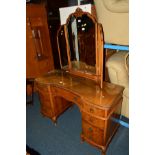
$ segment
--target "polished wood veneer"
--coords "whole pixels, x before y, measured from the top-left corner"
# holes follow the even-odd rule
[[[37,89],[39,93],[41,104],[41,113],[45,116],[49,118],[55,123],[58,117],[62,113],[69,107],[74,103],[79,107],[82,117],[82,127],[81,138],[91,144],[101,149],[102,151],[102,155],[105,155],[106,150],[109,143],[112,137],[116,131],[119,125],[116,119],[119,119],[121,111],[122,95],[124,88],[120,86],[105,82],[103,82],[103,87],[102,89],[92,81],[85,79],[77,77],[72,76],[65,71],[55,70],[42,77],[35,79]]]
[[[35,4],[31,3],[27,3],[26,6],[26,78],[29,79],[38,77],[54,69],[53,58],[53,56],[50,42],[50,38],[47,20],[47,15],[46,8],[44,3]]]

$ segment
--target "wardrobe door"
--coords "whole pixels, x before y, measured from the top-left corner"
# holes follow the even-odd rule
[[[51,47],[50,39],[49,35],[49,31],[47,23],[47,18],[45,10],[45,6],[40,4],[41,5],[35,4],[34,5],[30,4],[32,5],[27,5],[27,10],[26,35],[26,60],[26,70],[27,78],[34,78],[44,74],[54,69],[52,52]],[[41,12],[42,10],[42,14]]]

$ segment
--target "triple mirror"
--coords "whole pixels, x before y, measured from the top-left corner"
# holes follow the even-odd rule
[[[90,13],[84,12],[79,8],[77,8],[75,12],[69,15],[65,24],[61,26],[60,27],[57,34],[57,39],[59,56],[61,69],[68,71],[71,74],[82,77],[90,79],[94,81],[102,87],[102,83],[104,79],[104,59],[103,46],[104,42],[103,33],[102,27]]]

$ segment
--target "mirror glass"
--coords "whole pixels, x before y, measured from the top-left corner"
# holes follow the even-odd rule
[[[70,51],[70,55],[71,65],[73,70],[80,71],[86,73],[96,74],[96,56],[95,37],[95,23],[91,20],[93,19],[89,18],[86,14],[82,14],[84,15],[76,17],[73,15],[71,16],[67,26],[68,34],[68,39]]]
[[[67,52],[65,34],[64,30],[64,26],[61,26],[61,27],[58,32],[58,43],[60,52],[60,56],[61,64],[63,69],[67,69],[68,67],[68,63]]]

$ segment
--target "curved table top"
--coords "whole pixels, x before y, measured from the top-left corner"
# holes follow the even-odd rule
[[[89,103],[98,106],[100,106],[100,108],[109,108],[115,105],[115,101],[118,101],[118,98],[122,97],[122,92],[123,94],[124,87],[106,82],[103,82],[103,87],[102,89],[96,84],[92,81],[87,79],[76,77],[75,77],[64,71],[60,70],[55,70],[41,77],[35,79],[36,82],[40,84],[46,85],[50,85],[54,87],[54,86],[65,90],[73,93],[77,95],[83,100],[84,100]]]

